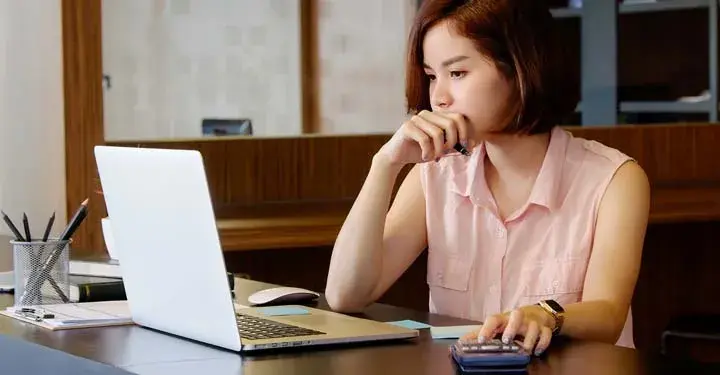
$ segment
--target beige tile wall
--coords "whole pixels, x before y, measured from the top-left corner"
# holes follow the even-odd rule
[[[41,236],[51,214],[55,211],[57,216],[51,235],[60,234],[66,222],[65,155],[61,12],[61,0],[0,0],[0,208],[10,216],[16,226],[21,226],[23,213],[27,214],[33,236]],[[0,235],[12,234],[3,221],[0,225]],[[6,246],[0,246],[0,253],[5,253]],[[0,238],[0,243],[7,243],[7,238]]]
[[[405,118],[404,79],[404,66],[407,36],[415,10],[416,0],[320,0],[319,48],[320,58],[320,108],[322,120],[321,128],[323,133],[362,133],[391,132],[398,128]]]
[[[105,131],[107,140],[201,137],[201,119],[205,117],[250,118],[257,135],[295,135],[301,132],[300,95],[299,0],[103,0],[103,61],[105,73],[111,75],[111,89],[105,91]]]
[[[108,140],[196,137],[201,135],[201,118],[206,117],[250,117],[257,135],[298,135],[301,131],[299,4],[299,0],[103,0],[103,55],[105,71],[111,75],[112,86],[105,95],[105,132]],[[416,0],[319,0],[320,104],[322,132],[337,134],[383,132],[393,132],[405,118],[404,69],[406,39]]]

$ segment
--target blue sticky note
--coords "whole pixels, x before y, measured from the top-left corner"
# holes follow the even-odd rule
[[[292,306],[274,306],[261,308],[259,310],[263,315],[270,316],[278,316],[301,315],[305,315],[309,314],[309,311],[300,307]]]
[[[420,322],[411,320],[404,320],[400,321],[388,322],[388,324],[390,324],[410,329],[423,329],[430,328],[431,326],[425,323]]]
[[[481,325],[463,325],[461,326],[432,327],[431,328],[431,335],[433,339],[457,339],[475,330],[480,329]]]

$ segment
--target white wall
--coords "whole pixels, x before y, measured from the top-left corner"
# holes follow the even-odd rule
[[[322,132],[336,134],[394,132],[405,119],[406,103],[404,94],[405,82],[405,62],[407,38],[415,12],[416,0],[324,0],[319,3],[320,105]]]
[[[105,73],[111,75],[112,88],[105,93],[105,136],[106,140],[201,137],[201,119],[205,117],[250,118],[256,135],[296,135],[301,133],[299,0],[103,0],[103,63]]]
[[[0,0],[0,206],[21,229],[22,212],[27,212],[34,236],[41,236],[50,215],[55,211],[57,216],[53,233],[58,234],[66,223],[65,197],[64,132],[64,112],[63,105],[61,15],[60,0]],[[3,221],[0,225],[0,234],[11,234]]]

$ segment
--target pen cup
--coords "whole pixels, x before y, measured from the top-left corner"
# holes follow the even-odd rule
[[[40,241],[27,242],[11,241],[13,252],[15,307],[35,305],[52,304],[69,302],[69,240],[61,240],[53,239],[46,242]]]

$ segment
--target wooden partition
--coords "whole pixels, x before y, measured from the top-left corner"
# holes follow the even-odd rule
[[[225,138],[200,140],[132,142],[115,142],[111,144],[136,147],[177,148],[200,150],[204,158],[224,250],[229,251],[331,245],[368,171],[371,157],[387,139],[388,135],[367,136],[305,137],[282,139]],[[720,218],[720,158],[716,157],[717,142],[720,138],[720,127],[707,124],[625,126],[602,128],[567,127],[576,136],[597,140],[619,149],[633,157],[645,168],[653,187],[651,223],[687,222]]]

